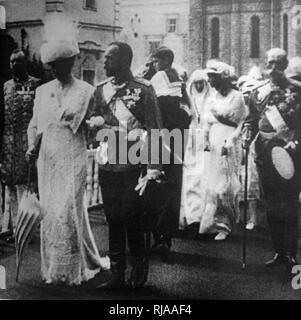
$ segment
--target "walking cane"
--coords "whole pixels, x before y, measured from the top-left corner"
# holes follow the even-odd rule
[[[242,263],[242,268],[245,269],[246,267],[246,258],[247,244],[246,227],[247,223],[248,203],[248,167],[249,147],[249,143],[251,139],[251,125],[249,124],[245,124],[245,131],[243,137],[243,141],[242,146],[245,152],[245,165],[244,169],[245,169],[244,191],[244,208],[243,229],[243,242]]]
[[[249,147],[246,147],[245,150],[245,172],[244,191],[244,209],[243,228],[243,251],[242,264],[242,268],[245,269],[246,265],[246,228],[247,222],[248,202],[248,163]]]

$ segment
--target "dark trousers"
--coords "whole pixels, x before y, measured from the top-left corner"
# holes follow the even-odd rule
[[[267,148],[265,153],[259,151],[258,165],[259,173],[267,206],[267,218],[275,251],[280,254],[289,254],[295,257],[297,254],[298,236],[299,204],[298,200],[300,191],[299,174],[299,169],[296,165],[296,173],[294,178],[288,181],[282,178],[275,169],[271,161],[269,148]],[[263,146],[258,143],[257,147]]]
[[[180,159],[184,160],[184,151],[187,143],[186,139],[187,137],[184,133],[184,129],[182,130],[182,153],[177,155],[171,154],[170,159],[170,164],[164,164],[162,168],[165,174],[164,181],[166,183],[158,187],[151,198],[155,201],[150,202],[149,210],[153,217],[154,224],[153,231],[155,242],[160,242],[160,238],[169,242],[178,229],[181,201],[183,170],[183,164],[178,162]],[[171,146],[172,154],[176,150],[171,142],[170,148]]]
[[[170,140],[170,160],[169,164],[163,164],[162,170],[164,171],[165,175],[166,185],[157,188],[157,193],[154,193],[153,197],[155,206],[149,205],[150,212],[155,216],[153,231],[154,237],[156,242],[160,242],[160,238],[169,243],[174,234],[178,230],[181,201],[182,182],[183,170],[184,155],[188,137],[188,130],[190,122],[188,114],[171,100],[175,97],[169,97],[169,100],[159,99],[164,125],[170,131],[176,129],[180,130],[182,139],[179,141]],[[177,144],[181,144],[181,149]]]
[[[163,166],[164,171],[168,182],[166,186],[165,191],[157,193],[157,201],[154,202],[155,206],[153,209],[153,214],[157,215],[156,224],[154,230],[154,235],[161,236],[167,239],[173,238],[174,233],[178,230],[181,199],[182,180],[183,166],[180,164],[171,164]]]
[[[144,220],[144,212],[141,199],[138,193],[134,190],[137,184],[140,173],[140,168],[125,172],[112,172],[101,170],[99,175],[105,211],[109,227],[109,247],[111,263],[111,268],[112,272],[120,273],[124,273],[126,266],[126,259],[125,255],[126,249],[126,240],[127,240],[131,258],[136,262],[145,257],[145,240],[143,218]]]

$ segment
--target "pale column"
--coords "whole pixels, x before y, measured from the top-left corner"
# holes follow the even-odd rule
[[[281,46],[280,37],[281,31],[280,33],[281,19],[280,11],[281,9],[281,5],[280,1],[276,0],[271,0],[271,47],[279,47]]]
[[[293,33],[291,44],[292,44],[294,56],[297,55],[301,55],[301,22],[300,24],[301,18],[301,0],[295,0],[294,2],[294,6],[292,9],[292,13],[293,19],[292,24],[293,30],[292,35]]]
[[[189,72],[191,72],[197,68],[201,68],[202,67],[205,50],[204,39],[206,16],[204,12],[204,8],[206,4],[206,0],[190,0],[190,7],[189,30],[189,52],[188,56]]]
[[[235,67],[236,73],[236,74],[240,75],[242,71],[241,68],[241,51],[242,53],[241,46],[242,29],[241,18],[241,3],[242,2],[233,0],[232,4],[231,21],[231,41],[230,46],[231,50],[230,55],[230,64]]]

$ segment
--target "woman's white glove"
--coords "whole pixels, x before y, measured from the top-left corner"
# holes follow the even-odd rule
[[[160,177],[161,173],[162,172],[156,169],[149,169],[148,168],[147,173],[144,177],[140,177],[138,180],[138,184],[135,188],[135,191],[139,191],[139,196],[142,196],[147,186],[148,181],[151,180],[156,180]]]
[[[25,157],[27,162],[30,163],[34,162],[36,160],[37,156],[34,152],[35,151],[35,147],[36,146],[33,145],[29,146],[27,151],[26,152]],[[1,164],[0,167],[1,169]]]
[[[99,146],[96,150],[95,158],[96,162],[100,165],[104,165],[108,163],[108,143],[106,142],[100,142]]]
[[[160,176],[161,175],[161,171],[156,169],[148,169],[147,172],[148,179],[150,180],[154,179],[152,180],[157,180]]]
[[[105,121],[103,117],[99,116],[93,117],[95,116],[91,117],[88,121],[87,119],[86,122],[88,125],[90,129],[97,128],[98,128],[104,125]]]

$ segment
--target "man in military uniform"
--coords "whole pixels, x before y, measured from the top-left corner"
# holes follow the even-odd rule
[[[177,70],[173,68],[174,54],[172,50],[167,47],[162,46],[156,50],[153,55],[154,63],[157,73],[152,77],[151,82],[156,92],[163,121],[163,125],[169,132],[176,131],[180,133],[175,142],[165,143],[170,145],[170,153],[169,162],[164,164],[163,169],[168,188],[167,193],[162,197],[161,191],[156,201],[157,208],[153,208],[153,214],[157,215],[157,222],[154,227],[153,233],[155,242],[153,246],[154,250],[165,255],[170,250],[172,243],[172,238],[178,229],[179,221],[181,197],[184,153],[187,135],[185,135],[185,129],[189,129],[190,117],[188,108],[189,100],[186,91],[185,83],[181,79]],[[162,202],[163,198],[166,201]]]
[[[10,63],[12,78],[4,84],[4,121],[3,140],[0,163],[1,163],[1,181],[7,186],[5,195],[6,199],[5,203],[9,205],[9,208],[5,208],[5,212],[10,214],[12,226],[15,227],[16,223],[16,217],[18,209],[18,204],[25,189],[28,178],[28,165],[25,158],[25,154],[28,148],[27,137],[27,128],[33,112],[33,106],[35,90],[41,81],[27,74],[26,58],[23,52],[19,50],[15,50],[10,57]]]
[[[274,258],[266,263],[266,267],[285,266],[291,271],[292,266],[296,264],[297,246],[298,216],[300,185],[300,171],[301,115],[301,109],[300,88],[292,80],[285,77],[284,72],[288,64],[286,51],[275,47],[267,52],[268,71],[269,79],[265,81],[252,92],[249,105],[250,113],[245,130],[251,126],[253,137],[256,136],[255,146],[257,156],[256,160],[267,206],[267,216],[275,252]],[[287,156],[282,159],[283,154]]]
[[[103,132],[107,132],[107,137],[99,138],[100,146],[96,159],[100,165],[100,172],[99,177],[103,198],[105,212],[109,226],[109,246],[112,276],[108,282],[100,285],[98,289],[117,289],[125,286],[125,280],[126,258],[125,254],[126,248],[126,236],[131,257],[132,270],[128,284],[134,289],[142,287],[147,279],[148,262],[146,257],[144,227],[144,210],[141,196],[146,185],[145,181],[159,178],[161,167],[156,160],[153,165],[150,160],[146,169],[146,175],[137,189],[137,187],[141,172],[141,165],[132,162],[128,154],[129,149],[137,142],[135,138],[150,135],[151,129],[161,129],[161,117],[156,97],[151,84],[147,81],[134,78],[130,69],[132,58],[132,50],[127,44],[120,42],[115,42],[110,45],[105,54],[104,68],[109,79],[98,85],[96,91],[96,102],[98,111],[104,119]],[[106,139],[113,134],[116,138],[117,145],[110,142],[114,140]],[[148,149],[152,152],[151,139],[147,139]],[[156,154],[152,153],[152,157],[156,159]]]

